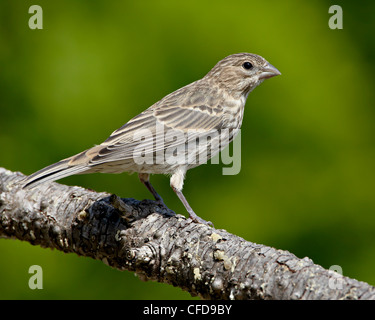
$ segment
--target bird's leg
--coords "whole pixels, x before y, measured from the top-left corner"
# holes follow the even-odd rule
[[[138,175],[140,180],[147,188],[152,194],[154,197],[157,204],[162,206],[164,209],[162,213],[168,216],[174,216],[175,214],[175,212],[167,207],[164,202],[162,198],[157,192],[151,184],[149,180],[149,177],[150,175],[146,173],[139,173]]]
[[[157,192],[151,184],[149,180],[150,175],[146,173],[139,173],[138,175],[141,182],[144,184],[154,197],[156,201],[166,207],[162,198]]]
[[[193,220],[194,222],[209,225],[213,227],[213,226],[212,222],[204,220],[197,215],[195,213],[189,204],[182,192],[183,179],[184,179],[185,172],[179,171],[178,171],[172,175],[170,182],[171,187],[173,190],[177,195],[189,214],[189,218]]]
[[[204,220],[197,215],[195,213],[191,207],[190,206],[183,194],[183,193],[172,186],[172,188],[179,198],[185,207],[189,214],[189,218],[193,220],[194,222],[209,225],[213,227],[213,226],[212,222]]]

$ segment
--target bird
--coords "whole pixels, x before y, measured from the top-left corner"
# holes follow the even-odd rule
[[[104,173],[138,173],[139,179],[151,193],[157,202],[165,206],[163,199],[157,192],[150,182],[150,174],[162,174],[170,176],[170,186],[180,199],[188,213],[191,220],[197,223],[212,224],[198,216],[191,207],[182,192],[185,176],[188,170],[206,162],[215,155],[233,140],[240,130],[243,119],[245,103],[250,92],[265,80],[281,74],[279,70],[262,57],[251,53],[237,53],[228,56],[218,62],[204,77],[185,86],[169,94],[130,120],[114,132],[102,143],[77,154],[50,165],[36,172],[25,178],[22,188],[27,189],[33,188],[43,183],[55,181],[76,174],[83,174],[99,172]]]

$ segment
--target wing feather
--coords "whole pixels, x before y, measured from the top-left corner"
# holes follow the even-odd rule
[[[216,111],[214,111],[212,107],[206,106],[202,109],[201,105],[188,107],[172,106],[161,106],[158,108],[149,108],[141,114],[135,117],[119,129],[113,132],[109,138],[99,146],[99,151],[94,153],[89,163],[90,167],[107,162],[133,159],[136,149],[142,144],[142,149],[145,155],[149,155],[155,152],[164,151],[168,148],[176,147],[204,136],[222,127],[222,110],[215,105]],[[145,139],[140,141],[142,134]]]
[[[132,119],[120,128],[113,132],[109,138],[100,145],[95,147],[94,153],[88,154],[89,158],[89,165],[94,166],[113,161],[124,161],[134,159],[134,152],[141,146],[145,155],[150,155],[161,151],[165,152],[167,148],[176,147],[196,139],[207,135],[214,131],[220,130],[225,125],[225,118],[223,114],[223,110],[218,99],[217,89],[214,93],[212,87],[202,83],[198,80],[168,95],[161,100]]]

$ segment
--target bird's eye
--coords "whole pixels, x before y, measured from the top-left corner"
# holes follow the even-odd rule
[[[242,66],[244,69],[249,70],[253,68],[253,67],[252,63],[248,62],[244,62]]]

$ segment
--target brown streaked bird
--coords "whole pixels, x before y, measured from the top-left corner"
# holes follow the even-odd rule
[[[24,182],[23,188],[31,188],[43,183],[60,179],[75,174],[83,174],[97,172],[108,173],[137,172],[140,180],[160,203],[164,205],[162,198],[153,187],[149,180],[150,174],[171,174],[170,185],[184,205],[193,221],[207,224],[207,222],[196,215],[188,203],[182,192],[183,184],[187,170],[197,166],[212,157],[232,141],[239,131],[242,124],[245,103],[249,93],[266,79],[279,75],[279,71],[259,55],[247,53],[237,53],[229,56],[220,61],[201,79],[181,88],[165,97],[135,117],[111,134],[109,138],[102,143],[78,154],[51,165],[27,177]]]

